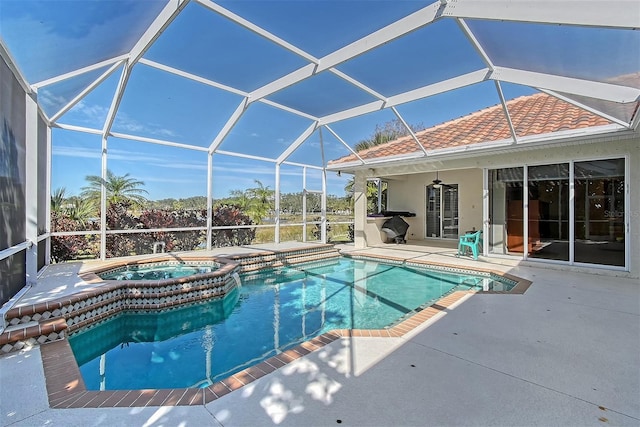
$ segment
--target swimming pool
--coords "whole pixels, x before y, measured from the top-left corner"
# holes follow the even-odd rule
[[[330,330],[337,329],[380,329],[394,324],[455,290],[491,288],[494,282],[488,277],[468,275],[377,262],[339,258],[330,262],[306,264],[243,275],[241,287],[235,289],[223,298],[161,312],[121,314],[110,320],[74,334],[68,338],[88,390],[204,387]]]

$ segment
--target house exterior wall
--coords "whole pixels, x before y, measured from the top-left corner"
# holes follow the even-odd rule
[[[514,166],[561,163],[570,161],[593,160],[609,158],[627,158],[627,186],[628,196],[625,215],[629,224],[629,242],[628,251],[630,275],[634,277],[640,277],[640,137],[637,135],[623,139],[618,136],[600,137],[588,143],[573,142],[560,145],[533,146],[529,149],[466,155],[458,158],[452,157],[446,160],[417,162],[411,164],[388,166],[378,166],[373,170],[356,174],[356,180],[369,176],[378,176],[389,181],[388,200],[388,210],[408,210],[416,213],[416,218],[406,218],[410,225],[407,239],[420,240],[425,238],[426,206],[426,187],[436,176],[435,170],[439,169],[439,179],[446,183],[457,183],[459,187],[459,233],[469,230],[473,227],[480,229],[483,223],[482,213],[483,209],[483,170]],[[356,216],[363,215],[361,211],[356,210]]]
[[[426,235],[426,187],[437,177],[434,172],[409,175],[406,180],[389,180],[389,204],[390,210],[406,210],[417,213],[415,218],[404,218],[410,225],[407,237],[411,240],[425,239]],[[482,175],[483,171],[480,167],[471,169],[449,170],[438,173],[438,178],[445,183],[458,184],[459,208],[459,229],[461,233],[474,227],[478,230],[482,228]]]

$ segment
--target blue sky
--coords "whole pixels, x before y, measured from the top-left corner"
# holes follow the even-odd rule
[[[192,1],[145,54],[144,59],[197,75],[234,89],[228,91],[161,71],[141,62],[134,67],[112,128],[114,132],[207,148],[246,94],[309,63],[304,59]],[[0,34],[29,82],[34,83],[127,53],[165,3],[161,0],[69,1],[1,0]],[[620,53],[640,46],[637,32],[513,23],[470,21],[469,25],[497,64],[602,81],[637,69],[637,63]],[[219,1],[222,5],[310,54],[320,58],[432,2],[419,0],[355,1]],[[454,21],[443,19],[337,66],[338,70],[388,96],[484,68],[482,61]],[[118,175],[127,173],[145,183],[151,199],[206,196],[207,157],[204,152],[110,137],[108,141],[108,168]],[[313,121],[261,102],[253,102],[218,149],[276,159]],[[268,100],[320,117],[372,101],[376,98],[327,71],[268,96]],[[53,129],[52,188],[65,187],[68,194],[79,194],[87,175],[100,175],[100,135]],[[432,126],[499,103],[493,82],[486,82],[396,107],[408,123]],[[255,179],[274,189],[274,163],[216,154],[214,158],[214,197],[225,197],[232,191],[255,186]],[[102,130],[122,71],[119,67],[101,84],[57,121],[64,124]],[[38,98],[46,114],[50,117],[110,67],[106,67],[39,89]],[[376,126],[396,118],[388,109],[329,125],[350,147],[371,136]],[[287,160],[318,166],[322,163],[318,130]],[[287,166],[282,169],[281,184],[283,193],[302,191],[302,167]],[[350,153],[326,128],[322,133],[325,161]],[[328,173],[328,191],[341,196],[348,177]],[[536,92],[531,88],[503,84],[506,99]],[[309,173],[307,189],[321,190],[318,172]],[[585,64],[594,62],[607,65],[591,67],[589,76],[585,74]],[[565,46],[549,41],[566,39]],[[592,43],[580,43],[586,36]]]

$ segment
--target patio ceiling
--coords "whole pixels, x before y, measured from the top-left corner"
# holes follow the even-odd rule
[[[71,1],[1,0],[0,5],[0,53],[20,77],[26,90],[35,94],[48,123],[53,127],[117,138],[285,163],[326,165],[331,159],[354,154],[353,147],[367,136],[362,129],[397,119],[408,126],[420,121],[426,128],[500,103],[514,144],[519,137],[512,123],[508,101],[524,95],[544,92],[607,120],[613,131],[635,131],[640,121],[637,113],[640,91],[640,7],[635,0],[585,1],[501,1],[497,0],[385,1],[290,1],[133,0]],[[249,133],[268,135],[258,144],[246,140]],[[411,135],[421,156],[433,155]],[[369,160],[356,155],[358,164],[366,166]],[[320,158],[312,149],[324,145]]]

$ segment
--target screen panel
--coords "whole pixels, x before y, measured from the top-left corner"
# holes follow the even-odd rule
[[[26,240],[25,178],[26,171],[25,156],[26,141],[25,128],[25,93],[20,85],[4,62],[0,60],[0,138],[0,250],[22,243]],[[26,283],[26,264],[25,251],[23,250],[0,261],[0,305],[2,305],[17,293]]]

